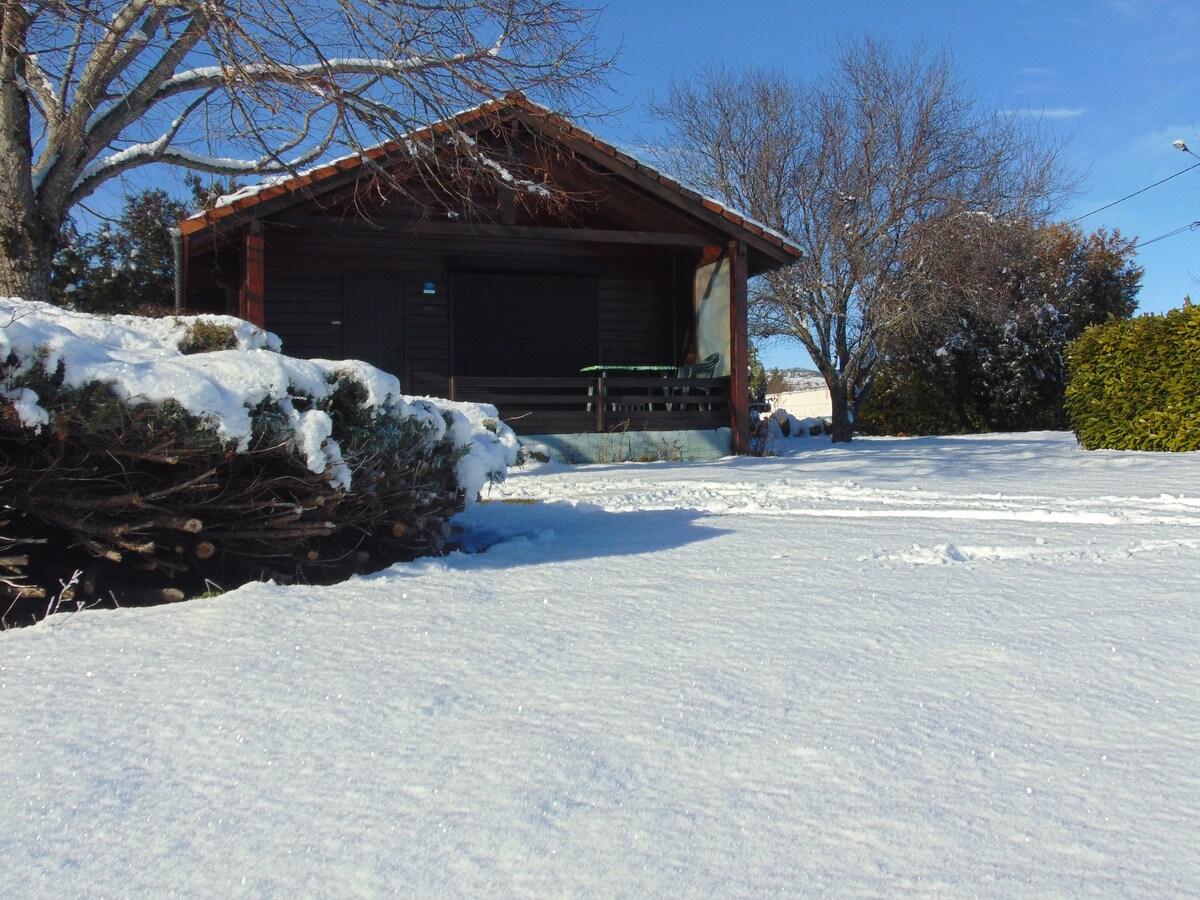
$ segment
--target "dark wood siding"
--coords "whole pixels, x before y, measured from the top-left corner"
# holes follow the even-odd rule
[[[673,315],[670,278],[648,272],[632,272],[605,277],[600,284],[600,334],[602,362],[610,364],[674,364]]]
[[[286,352],[302,357],[361,358],[399,376],[405,393],[446,396],[449,376],[538,377],[573,376],[589,364],[678,364],[683,362],[691,329],[691,275],[695,253],[662,247],[563,241],[526,242],[501,237],[398,234],[385,228],[341,231],[316,218],[311,230],[297,219],[267,230],[266,324],[284,339]]]
[[[342,278],[336,275],[320,277],[277,276],[267,279],[265,293],[265,325],[268,330],[276,333],[283,340],[283,352],[302,358],[325,358],[336,359],[344,357],[343,335]]]
[[[453,273],[451,286],[453,300],[454,374],[468,376],[576,376],[582,367],[599,362],[598,320],[599,312],[598,278],[586,276],[505,271],[460,271]]]

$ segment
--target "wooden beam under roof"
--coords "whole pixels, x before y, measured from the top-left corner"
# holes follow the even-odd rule
[[[268,225],[289,226],[328,233],[351,232],[472,238],[476,237],[567,242],[626,244],[685,247],[707,247],[716,243],[713,236],[697,233],[638,231],[606,229],[504,225],[492,223],[423,221],[414,223],[410,220],[377,217],[370,220],[325,218],[318,216],[279,216],[269,220]]]
[[[730,229],[736,228],[743,233],[740,237],[748,246],[780,263],[791,263],[796,256],[768,237],[757,235],[750,227],[742,227],[740,218],[736,220],[722,213],[720,204],[704,197],[619,151],[609,153],[595,141],[580,136],[578,127],[569,127],[556,131],[556,138],[575,153],[610,171],[619,168],[628,181],[640,187],[653,196],[686,213],[703,221],[731,237]],[[530,127],[538,128],[538,117],[530,115],[522,110],[515,110],[514,115]]]

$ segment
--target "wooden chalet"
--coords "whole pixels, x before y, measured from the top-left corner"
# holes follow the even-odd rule
[[[491,402],[519,435],[554,436],[624,433],[709,434],[723,452],[745,452],[749,446],[747,278],[793,262],[801,252],[784,237],[689,189],[521,95],[510,95],[411,135],[286,180],[244,191],[180,223],[182,261],[178,305],[191,311],[236,314],[281,336],[285,352],[298,357],[360,358],[397,375],[405,393]],[[713,371],[683,368],[717,353]],[[485,167],[502,177],[480,177]]]

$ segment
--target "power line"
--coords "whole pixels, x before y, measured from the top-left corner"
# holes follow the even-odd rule
[[[1072,220],[1067,224],[1074,224],[1081,220],[1141,194],[1200,166],[1200,161],[1178,172],[1137,191],[1082,215]],[[1193,226],[1188,225],[1181,231]]]
[[[1172,231],[1149,240],[1137,243],[1136,247],[1140,250],[1141,248],[1165,239],[1177,235],[1186,231],[1193,230],[1200,228],[1200,220],[1177,228]]]

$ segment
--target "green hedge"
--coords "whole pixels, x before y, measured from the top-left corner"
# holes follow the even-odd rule
[[[1066,407],[1072,428],[1084,448],[1162,451],[1200,450],[1200,308],[1189,305],[1161,316],[1147,316],[1088,328],[1068,349],[1070,378],[1066,391]]]

